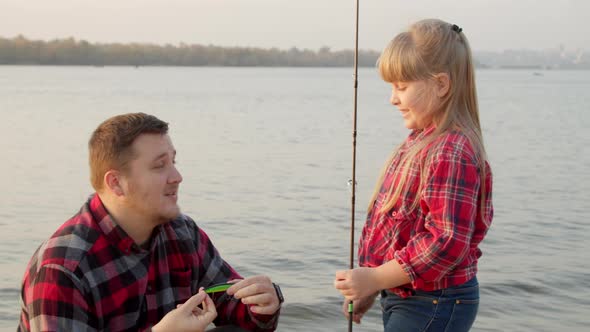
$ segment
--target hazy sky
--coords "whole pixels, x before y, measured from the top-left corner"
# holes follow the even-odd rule
[[[46,39],[73,37],[94,42],[133,42],[213,44],[223,46],[277,47],[284,49],[292,47],[316,49],[326,45],[334,49],[354,48],[354,0],[50,0],[0,0],[0,36],[11,37],[21,34],[33,39]],[[590,52],[590,0],[360,0],[360,48],[379,50],[398,32],[412,22],[421,18],[436,17],[462,26],[475,51],[513,49],[553,49],[562,44],[569,50],[584,49]]]

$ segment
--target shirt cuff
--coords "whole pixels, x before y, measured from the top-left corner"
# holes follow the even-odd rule
[[[404,271],[410,278],[410,283],[414,289],[418,289],[424,285],[424,283],[415,272],[409,261],[409,258],[406,253],[405,249],[400,250],[394,253],[394,258],[401,266]]]
[[[268,315],[255,313],[250,310],[250,306],[248,306],[248,311],[250,314],[253,322],[259,327],[265,329],[272,329],[272,330],[276,329],[281,308],[280,306],[277,311],[273,314]]]

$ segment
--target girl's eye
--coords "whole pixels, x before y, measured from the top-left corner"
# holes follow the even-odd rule
[[[395,91],[404,91],[407,87],[408,86],[398,84],[394,84],[393,87]]]

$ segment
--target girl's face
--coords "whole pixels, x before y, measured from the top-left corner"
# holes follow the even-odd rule
[[[399,110],[404,120],[405,127],[412,130],[419,129],[423,129],[429,126],[432,122],[432,116],[431,112],[433,99],[430,87],[426,81],[412,81],[408,82],[392,82],[392,93],[390,101],[392,105],[396,106]]]

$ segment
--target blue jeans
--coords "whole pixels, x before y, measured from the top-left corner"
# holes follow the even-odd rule
[[[458,332],[469,331],[475,320],[479,304],[479,285],[476,277],[475,277],[464,284],[436,291],[415,291],[413,295],[407,298],[403,299],[387,290],[381,292],[381,303],[383,314],[384,332]]]

